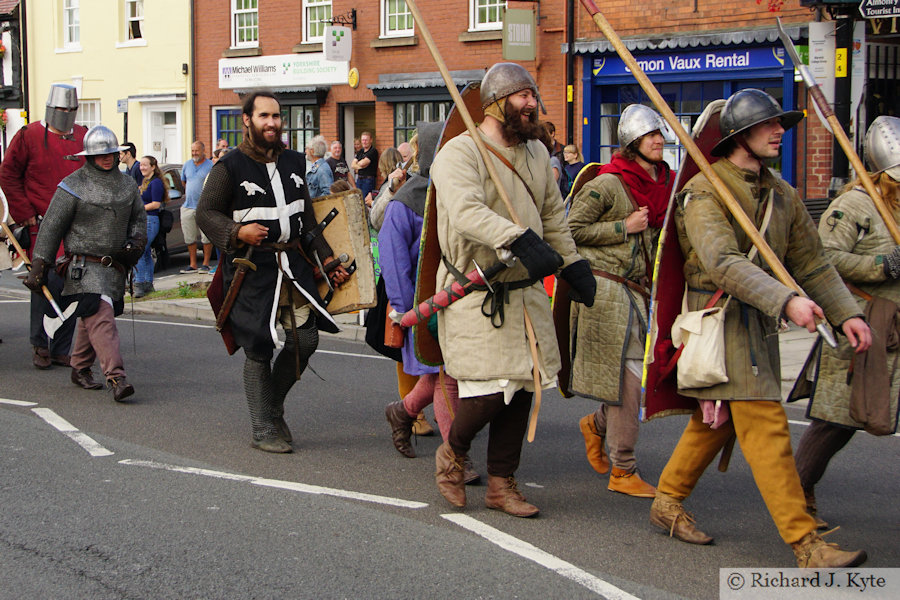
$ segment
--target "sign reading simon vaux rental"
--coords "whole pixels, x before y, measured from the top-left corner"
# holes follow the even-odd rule
[[[696,72],[766,69],[784,67],[786,54],[783,48],[779,47],[731,49],[713,49],[702,51],[693,51],[675,52],[667,54],[638,55],[634,57],[645,73],[650,74],[674,73],[685,74]],[[617,55],[594,59],[593,75],[598,78],[631,74],[630,70]]]
[[[349,62],[326,61],[323,53],[313,53],[248,57],[244,58],[219,59],[219,89],[235,89],[261,87],[274,88],[338,84],[347,84],[349,67]]]

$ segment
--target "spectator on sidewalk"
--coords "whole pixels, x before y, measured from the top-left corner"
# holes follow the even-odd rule
[[[202,141],[197,140],[191,144],[191,159],[185,163],[182,169],[181,179],[185,187],[184,202],[180,210],[180,220],[184,239],[188,247],[190,264],[187,268],[181,270],[182,274],[202,272],[208,273],[210,269],[209,263],[212,255],[212,245],[207,237],[198,227],[196,223],[195,213],[205,180],[211,170],[213,162],[205,157],[205,146]],[[203,262],[198,269],[197,258],[197,250],[198,242],[203,243]]]
[[[134,144],[130,142],[126,142],[122,145],[126,148],[120,152],[119,155],[120,160],[126,167],[125,172],[133,178],[140,187],[144,177],[140,169],[140,163],[136,158],[136,148]]]

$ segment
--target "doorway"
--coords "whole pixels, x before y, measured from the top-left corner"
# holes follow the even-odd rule
[[[179,104],[154,104],[144,104],[144,153],[155,157],[160,164],[184,162],[182,147],[181,122],[181,109]]]
[[[339,138],[342,142],[345,149],[344,154],[345,159],[349,163],[355,154],[354,147],[354,139],[359,137],[363,131],[368,131],[373,134],[374,144],[378,148],[375,125],[375,106],[373,102],[363,104],[346,104],[340,105]]]

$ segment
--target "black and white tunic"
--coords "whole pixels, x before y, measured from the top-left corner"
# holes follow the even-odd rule
[[[266,354],[279,345],[276,328],[279,293],[285,278],[292,282],[294,289],[305,297],[316,314],[319,329],[333,333],[340,329],[325,309],[316,287],[311,265],[298,249],[274,250],[265,246],[272,243],[286,243],[299,239],[302,232],[316,226],[305,180],[305,159],[301,154],[288,150],[281,152],[275,162],[262,163],[254,160],[238,149],[225,155],[213,168],[200,199],[197,214],[198,225],[216,246],[232,255],[243,256],[247,247],[237,248],[236,233],[241,226],[254,222],[269,228],[262,247],[255,248],[251,259],[257,269],[248,271],[229,317],[235,341],[247,350]],[[229,287],[236,269],[230,259],[222,262],[225,290]],[[323,260],[331,251],[320,237],[318,249]]]

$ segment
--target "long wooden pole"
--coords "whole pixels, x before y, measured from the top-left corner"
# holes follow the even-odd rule
[[[429,50],[437,66],[454,103],[463,121],[481,156],[490,177],[513,222],[522,227],[524,226],[519,218],[505,189],[502,184],[492,159],[463,100],[433,39],[415,0],[407,0],[406,3],[421,36]],[[525,326],[533,361],[534,406],[530,418],[527,438],[530,443],[534,440],[537,418],[541,404],[541,383],[537,343],[529,313],[526,308],[524,312]]]
[[[758,250],[778,280],[784,285],[802,296],[807,297],[807,295],[789,273],[724,183],[714,170],[688,133],[684,129],[672,110],[646,75],[625,45],[592,0],[581,0],[582,4],[592,17],[595,23],[614,48],[659,112],[670,126],[700,170],[706,177],[738,224]],[[833,337],[824,324],[817,321],[817,330],[830,345],[836,347]]]
[[[838,119],[824,95],[819,85],[810,71],[800,60],[792,41],[783,28],[780,17],[776,17],[780,38],[806,85],[810,95],[821,114],[831,126],[832,133],[849,160],[853,168],[886,226],[895,244],[900,244],[900,229],[892,213],[884,201]]]

